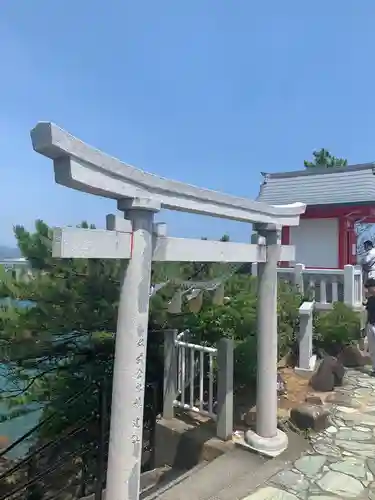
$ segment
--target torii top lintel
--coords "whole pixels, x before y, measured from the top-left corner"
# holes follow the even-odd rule
[[[118,200],[127,199],[147,198],[159,203],[162,208],[242,221],[276,225],[280,226],[284,225],[293,226],[298,225],[300,215],[305,212],[306,204],[296,203],[285,205],[272,205],[226,194],[163,178],[128,165],[88,145],[50,122],[39,122],[31,132],[32,145],[35,151],[52,159],[54,163],[55,179],[57,183],[77,190]]]

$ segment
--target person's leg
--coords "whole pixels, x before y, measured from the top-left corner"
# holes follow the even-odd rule
[[[372,364],[372,368],[374,375],[375,373],[375,325],[369,324],[367,326],[367,336],[369,353],[371,358]]]

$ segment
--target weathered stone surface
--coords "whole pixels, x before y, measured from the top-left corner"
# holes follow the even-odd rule
[[[330,496],[332,495],[328,496],[319,494],[315,495],[315,494],[313,495],[308,497],[308,500],[334,500],[334,497]]]
[[[348,394],[340,392],[335,392],[337,393],[330,394],[327,396],[326,401],[328,403],[333,403],[338,405],[347,407],[352,408],[358,408],[362,405],[359,402]]]
[[[375,459],[371,459],[367,460],[367,465],[370,471],[375,475]]]
[[[267,487],[259,489],[259,490],[243,499],[244,500],[299,500],[297,496],[279,489],[272,487]]]
[[[349,382],[333,395],[323,399],[330,405],[313,405],[307,402],[298,409],[291,412],[291,418],[295,423],[296,415],[304,420],[304,428],[311,426],[312,413],[329,409],[332,414],[328,420],[329,424],[325,431],[311,434],[310,439],[313,451],[304,455],[267,481],[267,488],[263,488],[244,500],[308,500],[340,500],[346,499],[375,500],[375,379],[370,377],[367,373],[349,369],[346,378]],[[305,423],[309,415],[311,420]]]
[[[328,356],[322,360],[316,373],[312,377],[310,381],[310,385],[315,391],[324,392],[329,392],[333,390],[335,386],[339,386],[342,385],[343,378],[345,374],[345,369],[343,365],[336,358]]]
[[[329,425],[329,411],[322,407],[315,405],[311,405],[306,403],[291,410],[290,416],[291,420],[298,428],[303,429],[311,429],[316,431],[320,431],[326,429]]]
[[[341,453],[340,449],[336,446],[333,446],[324,442],[315,444],[314,445],[313,447],[316,452],[328,457],[341,457]]]
[[[290,489],[296,492],[306,490],[309,486],[309,482],[304,478],[302,474],[290,470],[286,470],[278,473],[272,478],[271,482],[277,486],[283,487],[287,489]]]
[[[309,404],[316,405],[322,405],[324,404],[322,398],[319,396],[312,394],[308,394],[305,399],[305,402]]]
[[[366,479],[367,472],[366,467],[365,460],[356,458],[347,458],[343,460],[330,465],[331,470],[344,473],[350,475],[359,479]]]
[[[348,345],[350,346],[345,346],[341,352],[338,356],[337,360],[347,367],[363,367],[366,363],[366,358],[357,346],[353,345]]]
[[[345,474],[339,472],[329,471],[319,480],[317,482],[318,486],[328,493],[331,493],[337,495],[341,498],[356,498],[364,489],[364,487],[359,480]]]
[[[346,429],[340,429],[336,435],[336,439],[346,441],[359,441],[357,442],[368,441],[374,438],[371,432],[367,432],[355,430],[353,429],[348,428]]]
[[[331,425],[332,426],[330,426],[326,429],[326,433],[330,434],[331,435],[337,433],[337,429],[336,427]]]
[[[372,444],[361,442],[355,442],[336,440],[336,444],[343,449],[354,453],[359,456],[364,457],[372,458],[375,454],[375,443],[370,443]]]
[[[295,468],[304,474],[309,477],[313,477],[315,475],[321,470],[327,459],[327,458],[321,455],[309,455],[299,458],[295,463]]]

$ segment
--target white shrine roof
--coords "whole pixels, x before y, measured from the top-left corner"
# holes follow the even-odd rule
[[[289,204],[297,200],[308,205],[346,204],[363,203],[375,203],[375,163],[367,163],[342,167],[312,167],[299,171],[276,173],[262,173],[264,179],[257,200],[270,204]]]

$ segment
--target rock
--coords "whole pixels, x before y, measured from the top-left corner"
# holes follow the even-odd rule
[[[320,406],[305,403],[297,407],[292,409],[290,415],[291,420],[299,429],[303,430],[307,429],[311,429],[315,431],[320,431],[326,429],[330,425],[329,420],[329,411]]]
[[[311,387],[316,391],[323,392],[329,392],[333,390],[335,386],[341,386],[345,373],[345,369],[343,365],[335,358],[331,356],[326,356],[322,361],[319,366],[317,372],[311,377],[310,382]]]
[[[314,405],[322,405],[324,404],[322,399],[318,396],[313,394],[308,394],[305,399],[305,402]]]
[[[364,488],[360,481],[353,477],[343,473],[332,471],[328,471],[319,481],[318,479],[317,485],[324,491],[332,494],[337,495],[342,498],[345,497],[356,498],[363,492]]]
[[[353,345],[348,345],[343,348],[337,359],[345,366],[350,368],[361,367],[366,364],[366,358],[357,346]]]
[[[320,455],[308,455],[300,458],[294,464],[296,469],[308,477],[313,477],[318,474],[327,460],[327,457]]]
[[[305,490],[307,490],[309,486],[309,482],[304,478],[303,474],[289,470],[283,470],[272,477],[271,482],[278,487],[279,487],[298,492]]]
[[[334,379],[334,385],[337,386],[341,386],[343,385],[343,381],[345,374],[346,371],[344,365],[339,361],[336,358],[332,358],[332,359],[334,363],[333,369]]]

